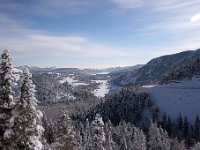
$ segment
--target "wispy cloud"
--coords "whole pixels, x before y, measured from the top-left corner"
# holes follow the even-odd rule
[[[197,0],[189,0],[191,1],[183,0],[166,0],[168,1],[164,0],[152,0],[148,5],[153,7],[157,10],[162,11],[174,11],[182,9],[183,12],[185,10],[181,8],[187,7],[185,8],[187,8],[186,11],[190,8],[188,7],[192,7],[194,10],[194,6],[197,5],[198,8],[199,1]]]
[[[33,30],[26,27],[24,27],[16,22],[16,21],[9,18],[4,15],[0,15],[1,20],[0,21],[0,29],[3,29],[3,31],[8,34],[1,34],[0,37],[0,47],[1,49],[8,48],[14,51],[14,53],[17,57],[21,57],[34,56],[78,56],[86,57],[84,56],[96,57],[125,56],[131,56],[125,52],[121,49],[116,48],[95,42],[83,36],[66,36],[50,35],[41,31],[37,30]]]
[[[196,22],[200,21],[200,13],[198,13],[191,18],[191,22]]]
[[[118,6],[119,7],[125,9],[123,8],[128,9],[139,7],[143,5],[143,0],[110,0],[110,2],[111,2]]]

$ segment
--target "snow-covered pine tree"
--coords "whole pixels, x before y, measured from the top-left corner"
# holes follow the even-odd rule
[[[145,136],[144,132],[140,129],[136,127],[134,127],[133,142],[133,150],[146,150],[147,148],[146,136]]]
[[[92,143],[91,132],[90,128],[91,130],[90,125],[90,123],[88,119],[86,119],[86,124],[84,133],[83,138],[83,150],[92,150]]]
[[[82,137],[81,133],[79,129],[77,129],[75,133],[75,138],[77,143],[76,144],[76,150],[83,150],[82,145],[83,147]]]
[[[200,150],[200,143],[199,142],[195,144],[191,149],[192,150]]]
[[[171,143],[170,150],[186,150],[185,145],[183,141],[181,142],[178,141],[177,138],[173,138],[172,140],[171,138]]]
[[[105,125],[106,140],[106,145],[105,143],[106,150],[116,150],[117,149],[117,145],[116,144],[113,140],[112,135],[112,131],[113,129],[111,121],[109,120]]]
[[[78,146],[76,145],[78,144],[76,140],[76,134],[74,130],[74,127],[72,126],[71,119],[69,116],[68,112],[67,112],[65,107],[63,107],[63,108],[60,112],[58,116],[58,121],[57,119],[58,125],[58,137],[56,141],[57,141],[57,145],[58,145],[56,149],[63,150],[76,150]]]
[[[47,138],[47,142],[50,144],[55,142],[56,136],[56,130],[54,124],[50,118],[50,120],[48,126]]]
[[[12,70],[11,59],[9,51],[6,48],[2,54],[0,60],[1,58],[0,67],[0,149],[7,149],[8,146],[9,148],[10,143],[10,139],[12,135],[13,131],[11,130],[10,129],[10,125],[9,120],[11,117],[11,112],[14,106],[13,97],[13,92],[11,87],[14,80],[13,79]]]
[[[127,125],[125,121],[121,121],[119,124],[119,133],[120,137],[119,142],[119,149],[122,150],[128,150],[128,146],[126,136],[126,131]]]
[[[126,139],[127,145],[128,150],[134,150],[133,147],[133,137],[132,139],[133,131],[133,126],[129,123],[126,124],[124,121],[124,131]]]
[[[119,149],[121,150],[128,150],[126,138],[124,134],[123,133],[120,139],[119,145]]]
[[[13,80],[12,69],[11,59],[9,51],[7,49],[5,50],[4,51],[1,56],[0,71],[0,94],[1,92],[0,97],[0,105],[5,107],[9,107],[13,105],[14,104],[13,101],[13,95],[12,97],[13,92],[11,88]]]
[[[165,131],[160,127],[159,126],[160,136],[161,134],[162,147],[163,145],[162,149],[165,150],[170,150],[170,140],[167,132]]]
[[[44,111],[43,112],[42,125],[44,129],[44,134],[43,132],[44,136],[44,137],[47,141],[48,143],[48,133],[49,123],[48,123],[46,115]]]
[[[16,147],[13,149],[18,150],[24,149],[31,150],[41,150],[43,149],[42,138],[41,139],[44,130],[42,126],[41,125],[41,120],[43,115],[41,111],[37,110],[37,100],[35,97],[35,87],[33,83],[31,78],[31,74],[29,72],[28,68],[25,68],[23,72],[23,76],[21,90],[21,95],[19,101],[16,105],[15,109],[12,112],[13,116],[10,120],[14,121],[13,127],[15,139]]]
[[[96,114],[95,118],[96,119],[92,121],[91,126],[92,143],[93,150],[105,150],[104,146],[105,142],[104,124],[103,120],[102,119],[99,114]]]
[[[151,125],[149,131],[149,140],[148,142],[149,150],[170,150],[170,142],[168,136],[166,132],[164,132],[162,128],[158,128],[156,123],[151,122]]]

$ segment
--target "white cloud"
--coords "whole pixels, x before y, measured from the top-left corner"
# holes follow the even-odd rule
[[[190,8],[194,9],[194,6],[198,7],[199,3],[199,1],[195,0],[189,0],[191,1],[183,0],[166,0],[168,1],[164,0],[152,0],[154,1],[150,1],[152,2],[148,4],[152,6],[153,6],[157,9],[155,10],[166,11],[178,11],[176,10],[186,11]],[[183,9],[186,8],[188,9]]]
[[[0,35],[0,48],[3,49],[7,48],[11,50],[17,57],[24,57],[43,56],[47,57],[58,56],[68,56],[95,57],[126,56],[130,56],[130,54],[128,54],[119,49],[116,49],[102,44],[98,44],[94,42],[88,40],[84,37],[66,36],[52,36],[39,34],[37,34],[25,36],[17,37],[5,37],[7,36],[1,37]]]
[[[127,8],[127,9],[139,7],[143,5],[143,0],[111,0],[109,1],[115,4],[121,8]]]
[[[4,49],[7,48],[13,51],[14,55],[18,57],[41,56],[51,57],[54,56],[80,56],[84,57],[87,56],[94,57],[127,56],[131,56],[128,54],[121,49],[109,46],[90,40],[83,36],[73,36],[65,35],[67,36],[50,35],[41,31],[37,30],[33,30],[25,27],[14,20],[9,18],[5,15],[0,15],[0,49]]]
[[[195,15],[191,18],[191,22],[196,22],[200,21],[200,13],[199,13]]]

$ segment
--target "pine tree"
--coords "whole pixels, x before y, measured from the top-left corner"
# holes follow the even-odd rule
[[[104,123],[102,119],[99,114],[96,114],[95,118],[96,119],[92,121],[91,125],[91,129],[92,133],[91,131],[92,139],[92,145],[93,149],[98,150],[104,150],[105,148],[104,149],[105,138],[104,127]]]
[[[186,139],[189,133],[189,124],[187,120],[187,117],[184,118],[183,127],[183,137]]]
[[[165,130],[166,130],[167,122],[167,117],[165,112],[162,116],[161,127]]]
[[[13,105],[14,104],[13,99],[13,95],[12,97],[13,92],[11,88],[13,80],[15,79],[13,79],[12,70],[11,59],[9,51],[7,49],[5,50],[4,51],[1,56],[0,73],[0,94],[1,92],[0,99],[0,105],[5,107],[9,107]]]
[[[200,138],[200,121],[198,116],[197,114],[194,126],[194,135],[196,141],[197,139],[197,142]]]
[[[177,136],[179,140],[182,140],[183,138],[183,119],[181,113],[179,113],[179,115],[177,119],[177,123],[178,127],[177,130]]]
[[[177,138],[173,138],[175,139],[171,139],[171,149],[169,150],[186,150],[184,143],[185,142],[178,142]]]
[[[90,124],[88,119],[86,119],[86,123],[83,139],[83,148],[85,148],[85,150],[92,150],[92,141]]]
[[[109,120],[105,125],[106,140],[106,145],[105,143],[106,147],[105,145],[106,149],[107,150],[116,150],[117,145],[116,144],[113,140],[112,135],[112,131],[113,129],[111,121]]]
[[[191,149],[192,150],[200,150],[200,143],[199,142],[195,144]]]
[[[58,125],[58,137],[56,141],[57,141],[58,147],[55,149],[64,150],[76,150],[77,148],[76,134],[74,130],[74,127],[72,125],[71,118],[69,116],[68,112],[67,112],[65,107],[63,107],[63,108],[60,112],[58,116],[58,121],[57,119]]]
[[[124,129],[126,129],[124,131],[127,143],[127,148],[131,150],[133,149],[133,137],[132,139],[133,133],[133,126],[129,123],[125,124],[127,123],[124,123],[125,127]]]
[[[78,128],[75,133],[75,138],[77,143],[76,144],[77,148],[76,146],[76,150],[83,150],[82,144],[83,145],[81,132],[80,131]]]
[[[48,125],[47,134],[47,142],[50,144],[54,143],[56,139],[56,130],[54,124],[50,118],[50,120]]]
[[[146,137],[142,130],[141,130],[138,128],[134,127],[133,143],[133,150],[146,150],[147,148]]]
[[[179,113],[178,120],[178,127],[180,131],[183,129],[183,121],[181,113]]]
[[[0,149],[7,149],[12,146],[10,144],[11,137],[13,134],[13,132],[11,128],[11,122],[10,124],[11,114],[12,116],[11,112],[14,107],[13,94],[12,88],[13,79],[12,70],[11,59],[10,54],[8,50],[4,50],[4,51],[1,56],[0,71],[0,112]]]
[[[172,124],[170,116],[168,116],[166,127],[166,131],[167,131],[169,136],[171,137],[173,133],[173,124]]]
[[[29,69],[25,68],[23,73],[23,77],[21,89],[21,94],[19,102],[17,103],[15,108],[12,112],[13,116],[12,120],[14,121],[14,125],[13,127],[15,139],[16,146],[15,150],[20,149],[37,150],[41,150],[43,149],[42,140],[41,136],[42,136],[44,130],[42,126],[41,125],[41,120],[43,115],[42,112],[36,109],[37,105],[37,100],[35,97],[35,91],[33,83],[31,79],[31,75],[28,70]]]
[[[48,130],[49,126],[45,112],[43,111],[42,125],[44,129],[44,138],[47,139],[47,143],[48,141]]]
[[[166,132],[164,132],[162,128],[158,128],[156,123],[152,123],[151,121],[151,125],[149,131],[149,140],[148,144],[149,146],[149,150],[170,150],[170,144],[169,139]]]

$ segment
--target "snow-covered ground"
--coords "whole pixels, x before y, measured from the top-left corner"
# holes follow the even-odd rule
[[[110,73],[111,72],[100,72],[98,73],[94,73],[90,75],[106,75]]]
[[[78,81],[79,80],[75,80],[74,77],[66,77],[64,78],[58,82],[63,83],[67,81],[68,83],[73,84],[73,83]]]
[[[77,81],[79,80],[74,79],[74,76],[71,77],[66,77],[59,81],[59,82],[63,84],[63,83],[67,81],[67,82],[73,86],[85,85],[89,85],[83,82]]]
[[[99,89],[95,89],[94,92],[95,96],[100,97],[104,97],[106,93],[107,94],[109,92],[108,81],[106,80],[93,80],[93,82],[100,83],[99,87],[97,88]]]
[[[176,119],[176,118],[181,111],[182,116],[187,116],[187,117],[190,122],[193,122],[197,114],[200,116],[200,83],[199,78],[193,78],[193,80],[189,81],[183,81],[179,83],[174,83],[160,86],[152,87],[143,87],[149,91],[152,101],[158,106],[161,112],[165,112],[173,118]]]
[[[109,92],[109,88],[108,81],[106,80],[92,80],[92,82],[99,83],[100,83],[100,84],[97,89],[94,89],[94,92],[95,96],[100,97],[104,97],[106,93],[107,94]],[[84,85],[88,85],[88,84],[75,79],[75,77],[73,76],[69,77],[65,77],[61,80],[58,81],[63,84],[63,83],[67,81],[68,83],[75,87],[76,86]]]
[[[141,87],[146,88],[150,88],[158,86],[156,85],[144,85]]]
[[[85,85],[89,85],[87,83],[79,82],[74,82],[73,85],[76,86]]]
[[[95,74],[100,74],[104,75],[105,74],[109,74],[109,72],[100,72]]]

